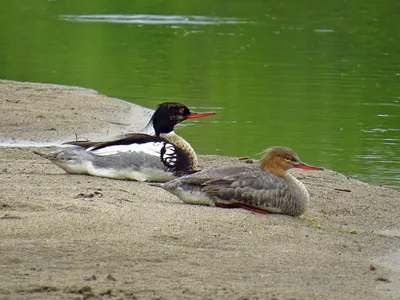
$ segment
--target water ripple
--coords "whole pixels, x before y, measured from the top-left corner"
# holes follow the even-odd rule
[[[95,14],[91,15],[59,15],[59,18],[65,21],[74,22],[91,22],[114,23],[139,24],[166,25],[182,24],[195,25],[207,25],[230,24],[235,24],[252,23],[254,22],[236,18],[230,18],[213,16],[213,17],[206,16],[168,15],[159,15],[137,14],[131,15],[109,14]]]

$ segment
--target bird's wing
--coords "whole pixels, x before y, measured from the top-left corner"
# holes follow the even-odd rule
[[[65,143],[66,144],[73,145],[85,148],[93,154],[106,156],[115,154],[123,152],[139,152],[146,153],[150,155],[159,156],[164,146],[167,144],[174,148],[174,145],[166,141],[165,139],[145,134],[133,133],[134,134],[129,134],[122,138],[114,140],[101,142],[90,142],[86,141],[82,142],[78,141]]]

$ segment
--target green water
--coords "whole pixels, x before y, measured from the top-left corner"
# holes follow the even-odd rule
[[[217,116],[195,122],[186,122],[189,126],[178,128],[178,132],[190,141],[198,153],[209,154],[257,156],[260,151],[270,145],[284,145],[293,148],[305,162],[326,167],[369,182],[400,188],[400,2],[363,0],[341,1],[302,1],[294,0],[272,1],[259,0],[237,1],[193,1],[181,0],[159,1],[113,1],[91,0],[84,1],[2,0],[0,12],[0,77],[6,79],[74,85],[95,89],[104,94],[120,98],[149,107],[164,101],[179,101],[198,111],[216,110]]]

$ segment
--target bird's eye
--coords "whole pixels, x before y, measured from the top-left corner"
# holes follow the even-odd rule
[[[185,110],[184,108],[180,108],[179,111],[180,114],[184,114]]]
[[[286,155],[285,160],[289,162],[293,160],[292,159],[290,156],[287,156]]]

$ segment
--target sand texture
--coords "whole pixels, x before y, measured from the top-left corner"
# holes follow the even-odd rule
[[[94,91],[75,87],[17,82],[0,80],[0,140],[5,146],[0,149],[0,299],[267,299],[400,299],[400,192],[363,183],[332,171],[292,171],[308,188],[311,198],[308,216],[297,217],[269,214],[263,215],[240,209],[225,209],[184,204],[176,197],[158,188],[142,183],[68,174],[53,164],[32,152],[34,143],[52,144],[80,137],[94,139],[116,135],[145,126],[150,116],[147,109],[99,94]],[[200,156],[201,167],[247,163],[234,157]],[[184,137],[185,129],[176,131]]]

